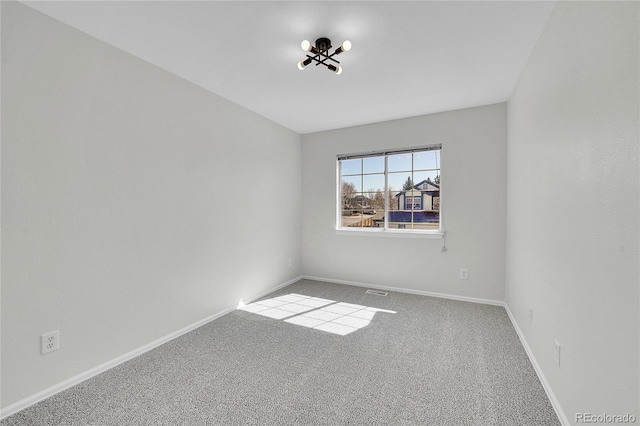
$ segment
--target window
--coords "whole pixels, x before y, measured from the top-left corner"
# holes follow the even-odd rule
[[[427,233],[440,230],[441,219],[440,214],[440,160],[441,144],[433,146],[369,153],[342,155],[337,157],[338,175],[338,211],[337,228],[344,230],[361,230],[365,229],[380,231],[403,229],[407,232],[412,231]]]
[[[421,197],[413,197],[407,196],[409,197],[405,197],[405,210],[421,210]]]

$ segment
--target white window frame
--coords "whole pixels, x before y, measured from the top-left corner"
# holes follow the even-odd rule
[[[430,145],[390,150],[374,151],[363,153],[344,154],[336,156],[336,220],[335,231],[337,235],[350,235],[384,237],[417,238],[439,239],[443,238],[444,233],[442,204],[440,205],[439,214],[439,229],[435,230],[390,228],[388,219],[389,215],[385,213],[385,220],[383,228],[373,228],[369,227],[359,228],[341,227],[342,214],[341,185],[342,178],[341,167],[341,160],[379,156],[384,156],[385,196],[385,212],[389,211],[388,180],[388,156],[391,155],[405,153],[412,153],[431,150],[440,150],[440,163],[438,166],[440,176],[442,176],[442,144]],[[443,185],[439,184],[440,190]]]

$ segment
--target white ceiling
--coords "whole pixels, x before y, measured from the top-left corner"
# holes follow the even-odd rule
[[[540,1],[408,1],[369,2],[365,1],[49,1],[43,2],[23,1],[29,6],[224,97],[301,134],[507,101],[555,3]],[[299,43],[305,38],[313,42],[320,37],[329,37],[336,47],[348,38],[353,44],[352,50],[339,56],[344,72],[338,76],[323,67],[310,66],[301,72],[295,64],[305,57]]]

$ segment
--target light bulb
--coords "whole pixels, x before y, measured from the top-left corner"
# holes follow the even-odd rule
[[[305,66],[303,62],[305,61],[300,61],[297,66],[298,66],[299,71],[300,70],[304,70]]]
[[[301,48],[305,51],[310,51],[311,49],[311,43],[307,40],[303,40],[301,44]]]
[[[352,45],[350,41],[349,40],[345,40],[341,46],[341,47],[343,51],[349,51],[351,49]]]
[[[342,67],[340,66],[338,66],[335,72],[337,74],[335,75],[340,75],[342,72]]]

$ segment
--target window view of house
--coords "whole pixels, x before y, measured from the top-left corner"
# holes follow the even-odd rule
[[[373,154],[351,155],[338,158],[340,203],[339,228],[372,228],[422,230],[440,230],[440,157],[441,145],[396,152]]]

